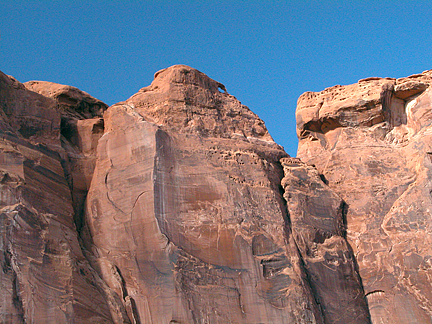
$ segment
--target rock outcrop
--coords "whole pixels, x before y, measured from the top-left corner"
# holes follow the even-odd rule
[[[430,227],[431,193],[431,115],[430,72],[398,80],[371,78],[350,86],[339,86],[301,96],[296,114],[299,139],[299,158],[291,158],[273,141],[262,120],[226,91],[224,86],[194,69],[180,64],[156,73],[154,81],[127,100],[108,107],[104,103],[73,87],[38,81],[23,83],[0,73],[0,274],[0,322],[10,323],[429,323],[432,313]]]
[[[1,292],[0,321],[6,323],[112,323],[112,317],[106,296],[110,289],[90,265],[83,253],[74,219],[73,199],[67,171],[68,154],[62,144],[66,140],[61,133],[62,112],[58,102],[54,99],[26,89],[24,85],[12,78],[0,73],[0,129],[0,244],[1,248],[0,261],[0,288]]]
[[[360,279],[352,250],[346,240],[346,220],[347,204],[325,184],[321,176],[313,166],[306,164],[295,158],[283,158],[282,163],[285,173],[282,183],[285,192],[284,197],[287,202],[293,237],[301,254],[305,269],[315,298],[321,307],[326,323],[369,323],[369,316]]]
[[[361,80],[355,85],[331,87],[319,93],[306,93],[299,98],[297,110],[297,131],[300,139],[298,155],[304,162],[315,165],[318,171],[326,180],[330,188],[347,203],[346,219],[348,240],[354,251],[373,323],[430,323],[432,316],[431,257],[432,253],[431,244],[432,237],[431,218],[432,166],[431,162],[432,130],[432,94],[431,89],[432,71],[401,79],[375,78]]]
[[[105,133],[99,141],[96,168],[86,203],[86,242],[91,242],[87,248],[95,254],[94,266],[109,285],[122,297],[130,318],[139,323],[291,323],[322,323],[322,315],[314,299],[301,264],[301,260],[292,236],[287,235],[288,216],[280,189],[280,180],[283,174],[279,159],[287,154],[271,138],[261,120],[232,96],[219,90],[224,87],[200,72],[185,66],[175,66],[157,73],[151,86],[142,89],[128,100],[110,107],[105,114]]]

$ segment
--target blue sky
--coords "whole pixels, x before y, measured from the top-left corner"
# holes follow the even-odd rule
[[[76,86],[109,104],[125,100],[141,88],[150,84],[156,71],[175,64],[185,64],[198,69],[226,86],[229,93],[235,96],[263,119],[275,141],[284,146],[289,155],[296,156],[297,143],[294,114],[297,99],[304,91],[319,91],[336,84],[349,84],[370,76],[401,77],[432,69],[432,3],[428,1],[184,1],[0,1],[0,71],[15,77],[20,81],[43,80]]]

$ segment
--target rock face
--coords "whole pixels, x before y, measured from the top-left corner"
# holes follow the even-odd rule
[[[0,287],[1,291],[0,322],[5,323],[112,323],[112,317],[106,296],[110,289],[91,266],[83,254],[74,220],[74,204],[71,187],[68,182],[69,175],[67,171],[68,155],[63,146],[67,141],[62,134],[62,113],[56,100],[26,89],[24,85],[12,78],[0,73],[0,125],[1,129],[0,140],[0,244],[1,248],[0,261]]]
[[[356,267],[356,263],[351,249],[346,240],[345,222],[347,209],[347,204],[325,184],[315,168],[302,162],[298,159],[292,158],[283,158],[282,163],[284,168],[285,176],[282,181],[282,185],[285,191],[284,197],[287,203],[294,239],[301,254],[305,270],[308,275],[311,287],[317,302],[321,306],[326,323],[369,323],[369,317],[363,291]]]
[[[38,81],[23,83],[0,73],[0,290],[0,322],[15,323],[429,323],[432,315],[431,262],[432,158],[431,71],[401,79],[370,78],[353,85],[332,87],[319,93],[306,93],[300,97],[296,114],[299,145],[298,158],[291,158],[273,141],[262,120],[226,91],[226,87],[194,69],[181,64],[156,73],[154,81],[127,100],[108,107],[104,103],[73,87]]]
[[[431,89],[432,71],[401,79],[389,79],[373,78],[361,80],[355,85],[331,87],[319,93],[306,93],[299,97],[297,111],[297,131],[300,139],[298,155],[304,162],[315,165],[318,171],[326,180],[330,188],[346,202],[347,239],[354,251],[373,323],[430,323],[432,317],[431,256],[432,227],[431,222],[432,162],[431,158],[432,146],[432,94]]]
[[[288,215],[279,186],[283,172],[279,160],[285,153],[271,138],[260,119],[229,94],[218,91],[224,87],[200,72],[185,66],[176,66],[157,73],[151,86],[143,89],[126,101],[110,107],[105,114],[105,132],[98,145],[96,168],[86,203],[86,242],[92,243],[86,247],[96,255],[94,266],[109,285],[122,298],[130,319],[139,323],[292,323],[322,323],[322,315],[311,293],[293,237],[287,234]]]

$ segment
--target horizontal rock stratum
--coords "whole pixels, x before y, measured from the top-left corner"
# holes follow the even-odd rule
[[[432,314],[431,291],[431,167],[431,71],[401,79],[367,78],[354,85],[329,88],[319,93],[306,93],[300,97],[296,114],[299,143],[298,158],[291,158],[273,141],[262,120],[230,94],[221,83],[188,66],[176,65],[156,73],[153,82],[125,101],[109,107],[78,88],[34,80],[23,84],[0,72],[0,247],[0,323],[430,323]]]

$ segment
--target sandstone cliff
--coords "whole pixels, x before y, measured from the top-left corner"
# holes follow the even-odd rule
[[[359,268],[373,323],[430,323],[432,317],[431,254],[432,166],[431,162],[432,128],[432,94],[431,89],[432,71],[400,79],[366,78],[353,85],[331,87],[319,93],[306,93],[299,97],[297,111],[297,131],[300,139],[298,155],[303,161],[315,165],[319,173],[323,175],[330,188],[340,196],[347,204],[346,220],[348,241],[352,246]]]
[[[0,321],[7,323],[370,323],[430,323],[430,233],[429,132],[430,117],[429,72],[403,79],[368,79],[351,86],[334,87],[319,93],[306,93],[300,98],[297,113],[300,159],[291,158],[273,141],[262,120],[226,91],[224,86],[196,70],[182,64],[157,72],[154,81],[127,100],[110,107],[76,88],[40,81],[22,83],[0,73],[0,245],[1,289]]]

